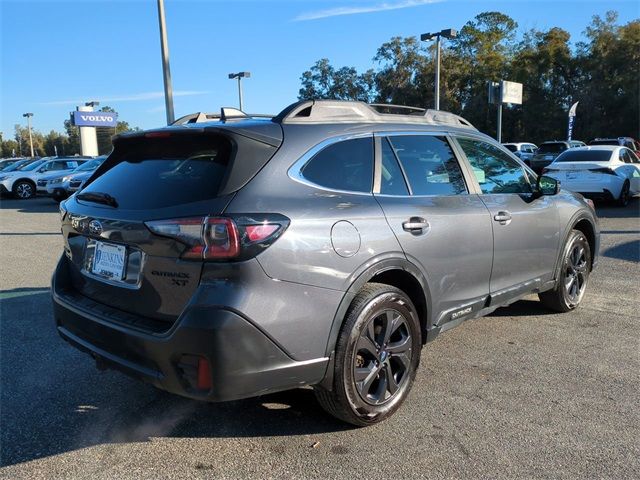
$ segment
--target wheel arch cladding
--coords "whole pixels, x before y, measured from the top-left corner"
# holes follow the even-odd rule
[[[427,333],[430,323],[431,301],[430,292],[426,280],[417,267],[405,259],[396,258],[383,260],[369,268],[358,276],[344,296],[335,314],[326,349],[326,355],[330,356],[334,350],[336,341],[347,311],[353,300],[362,287],[369,282],[375,282],[395,286],[407,294],[417,310],[421,327],[422,343],[426,343]]]
[[[401,290],[409,297],[417,311],[421,330],[422,340],[422,344],[426,344],[427,332],[427,302],[423,287],[416,277],[404,269],[387,269],[371,277],[368,282],[374,282],[393,286]]]
[[[595,254],[595,250],[596,246],[595,229],[591,222],[585,218],[583,218],[574,225],[572,229],[577,230],[583,233],[587,239],[591,252],[591,268],[593,268],[594,259],[596,255]]]

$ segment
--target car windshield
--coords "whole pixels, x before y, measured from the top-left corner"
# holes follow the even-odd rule
[[[34,170],[38,167],[44,163],[44,160],[38,160],[40,161],[35,161],[21,166],[16,170],[23,171],[30,171]]]
[[[564,151],[567,150],[567,146],[563,143],[547,143],[541,145],[538,151],[538,153],[542,154],[545,153],[559,153]]]
[[[581,150],[577,151],[574,150],[570,151],[566,151],[556,159],[556,162],[607,162],[611,157],[612,152],[608,150]]]
[[[2,167],[0,171],[7,172],[16,170],[17,168],[23,164],[24,164],[24,161],[18,161],[14,162],[7,162],[7,164],[0,166]]]
[[[102,160],[95,159],[82,164],[76,168],[73,172],[91,171],[96,169],[101,165],[102,161]]]
[[[508,145],[504,145],[508,150],[512,152],[516,152],[517,151],[517,147],[516,145],[512,145],[506,144]]]

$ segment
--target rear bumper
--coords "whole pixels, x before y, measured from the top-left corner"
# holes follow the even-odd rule
[[[611,192],[606,189],[601,190],[603,191],[595,192],[578,192],[586,198],[593,200],[600,201],[612,201],[616,198]]]
[[[167,332],[157,334],[136,329],[134,322],[130,327],[110,320],[109,307],[88,309],[65,290],[69,278],[64,256],[59,263],[52,280],[52,293],[54,314],[57,330],[61,337],[75,347],[89,354],[97,361],[99,366],[119,370],[133,377],[152,384],[161,389],[190,398],[212,401],[235,400],[298,387],[303,385],[319,383],[324,377],[328,362],[327,357],[298,362],[288,355],[250,320],[239,313],[219,306],[190,305]],[[209,363],[212,388],[206,391],[196,389],[184,366],[184,356],[204,357]]]

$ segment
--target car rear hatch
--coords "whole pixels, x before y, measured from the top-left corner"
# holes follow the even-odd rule
[[[560,162],[556,161],[546,168],[543,173],[550,175],[562,182],[569,182],[578,180],[583,181],[597,181],[601,179],[603,175],[616,175],[615,171],[611,169],[609,161],[586,161]]]
[[[238,189],[248,182],[276,151],[277,138],[250,138],[247,133],[223,128],[197,128],[179,127],[123,137],[114,141],[114,150],[110,157],[88,180],[85,187],[61,206],[62,224],[71,288],[77,294],[118,311],[170,325],[179,316],[198,287],[205,254],[201,247],[190,243],[191,235],[198,238],[205,230],[213,232],[218,226],[209,227],[210,220],[222,214]]]

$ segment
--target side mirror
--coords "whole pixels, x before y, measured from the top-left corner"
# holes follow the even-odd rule
[[[537,181],[537,192],[542,196],[546,196],[555,195],[559,193],[560,189],[560,182],[552,177],[541,175]]]

